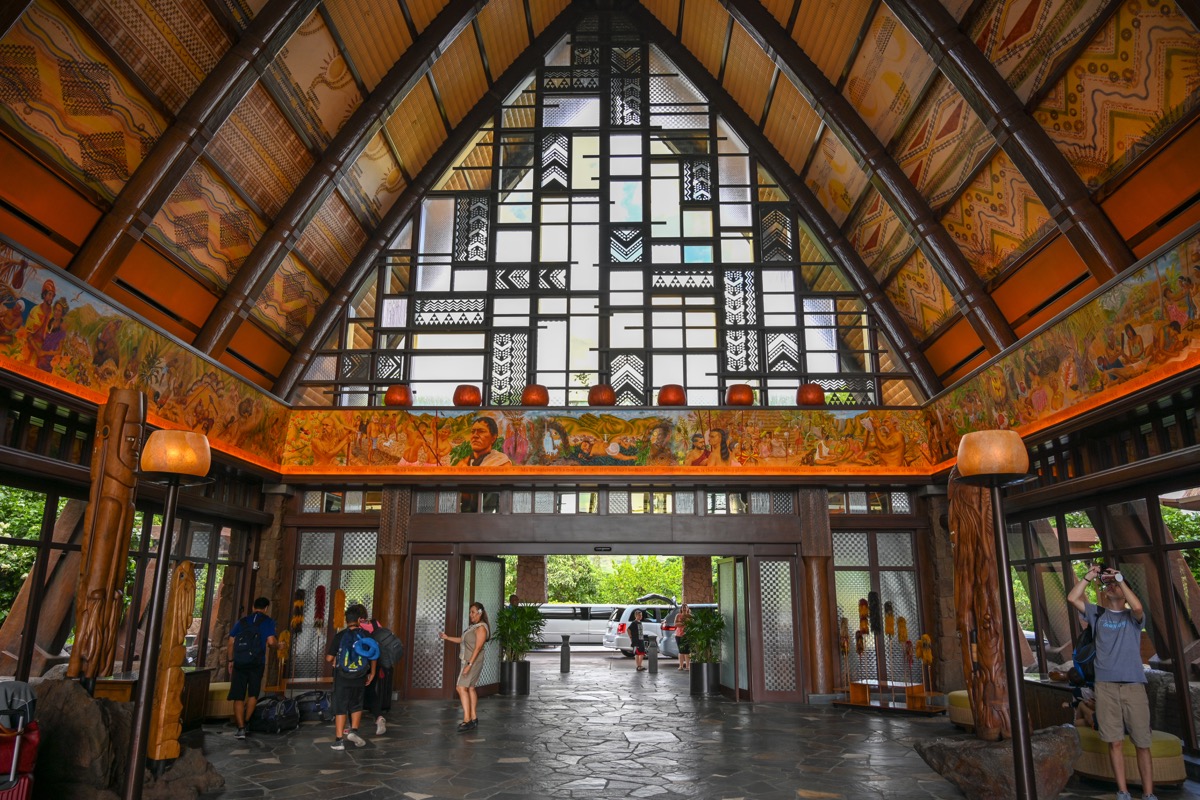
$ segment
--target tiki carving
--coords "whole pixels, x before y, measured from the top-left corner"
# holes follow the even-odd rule
[[[196,587],[194,569],[190,561],[182,561],[170,575],[169,597],[164,614],[160,652],[147,751],[147,759],[161,761],[178,758],[180,754],[179,736],[182,732],[182,698],[184,679],[182,668],[186,654],[185,638],[193,619]]]
[[[139,449],[143,439],[146,399],[141,391],[126,389],[111,389],[107,403],[100,407],[91,465],[92,481],[84,523],[80,577],[75,596],[76,637],[68,669],[68,676],[90,681],[112,674],[117,636],[122,608],[127,554],[132,530]]]
[[[958,630],[961,638],[963,666],[977,736],[989,742],[1011,737],[1007,682],[1004,665],[1002,617],[999,600],[999,581],[990,495],[987,488],[969,485],[960,480],[955,468],[951,473],[948,490],[948,520],[954,547],[954,591]]]

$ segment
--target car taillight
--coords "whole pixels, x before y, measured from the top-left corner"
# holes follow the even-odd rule
[[[627,623],[619,623],[617,629],[617,634],[620,635],[625,634],[627,629]]]
[[[667,626],[666,625],[662,626],[662,631],[674,631],[676,630],[676,626]]]

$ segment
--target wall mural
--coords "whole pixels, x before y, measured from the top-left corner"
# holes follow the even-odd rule
[[[934,462],[953,458],[962,434],[974,430],[1009,427],[1027,435],[1200,364],[1200,228],[1193,228],[1188,235],[1064,318],[1016,348],[966,382],[945,393],[926,408]]]
[[[728,475],[817,471],[835,474],[927,474],[932,463],[924,414],[917,410],[752,409],[645,409],[589,408],[569,411],[525,408],[441,409],[424,412],[386,409],[305,409],[292,410],[283,454],[284,474],[446,472],[467,472],[478,469],[543,473],[593,471],[620,473],[637,469],[658,473],[708,471]]]
[[[209,435],[214,448],[262,466],[276,469],[280,460],[279,431],[284,430],[287,407],[251,384],[217,366],[189,348],[139,322],[60,271],[40,264],[7,242],[0,240],[0,367],[97,404],[104,402],[110,388],[137,388],[148,395],[148,421],[161,427],[192,429]]]

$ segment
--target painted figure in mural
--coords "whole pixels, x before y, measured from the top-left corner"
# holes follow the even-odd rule
[[[530,442],[527,433],[527,424],[524,420],[510,421],[509,432],[504,441],[502,447],[503,453],[509,457],[512,463],[525,464],[528,457],[530,448]]]
[[[100,407],[90,468],[92,480],[85,520],[81,557],[81,572],[75,600],[76,637],[68,668],[68,676],[89,681],[112,674],[117,633],[123,606],[126,560],[132,529],[138,457],[145,415],[145,395],[137,390],[111,389],[107,403]]]
[[[91,362],[100,376],[107,370],[114,374],[119,366],[120,361],[118,335],[121,325],[120,320],[111,320],[98,334]]]
[[[987,742],[1011,737],[1008,709],[1007,683],[1004,668],[997,566],[990,497],[987,488],[963,484],[955,467],[951,472],[948,487],[948,524],[954,548],[954,595],[963,666],[977,736]]]
[[[577,458],[579,463],[594,466],[628,466],[634,464],[637,459],[636,453],[625,452],[617,441],[606,443],[591,436],[583,436],[578,443]]]
[[[21,327],[25,310],[24,302],[20,298],[20,291],[24,286],[28,269],[28,262],[24,259],[18,260],[7,260],[0,265],[0,344],[11,343],[15,338],[14,334]]]
[[[884,418],[875,429],[875,436],[878,447],[879,463],[884,466],[907,466],[906,454],[907,441],[897,422],[889,418]]]
[[[708,462],[709,453],[705,445],[705,439],[702,433],[697,432],[691,436],[691,448],[685,456],[686,463],[690,466],[706,466]]]
[[[502,452],[492,448],[499,435],[499,430],[496,422],[493,418],[481,415],[473,420],[469,432],[469,442],[471,449],[471,455],[465,459],[465,463],[470,466],[477,466],[494,467],[511,465],[512,461],[509,456]]]
[[[310,439],[310,447],[312,454],[314,466],[330,466],[345,463],[345,457],[350,443],[351,435],[333,417],[326,417],[320,421],[318,430]]]
[[[1131,324],[1127,323],[1124,328],[1122,336],[1122,354],[1126,365],[1130,365],[1142,360],[1145,356],[1146,347],[1143,338]]]
[[[186,654],[185,638],[192,623],[196,589],[194,567],[190,561],[182,561],[174,570],[170,578],[170,592],[163,620],[160,654],[147,749],[147,758],[156,762],[179,758],[181,750],[178,739],[182,733],[183,693],[184,675],[182,669]]]
[[[24,346],[25,362],[35,364],[52,317],[54,303],[56,295],[56,286],[53,280],[47,279],[43,284],[41,295],[41,303],[30,310],[25,323],[25,342]]]
[[[48,372],[53,372],[53,360],[61,350],[67,336],[65,325],[65,317],[69,309],[67,299],[59,297],[54,303],[52,314],[35,360],[38,369]]]
[[[1174,320],[1160,326],[1158,336],[1150,354],[1153,361],[1166,361],[1182,352],[1189,341],[1189,337],[1182,335],[1182,328],[1179,322]]]
[[[678,464],[678,459],[674,450],[672,439],[673,426],[667,422],[661,422],[651,429],[649,440],[649,450],[646,462],[649,465],[674,466]]]
[[[708,441],[710,449],[706,466],[712,470],[732,468],[739,465],[734,459],[733,449],[730,444],[728,432],[721,428],[712,428],[708,434]]]

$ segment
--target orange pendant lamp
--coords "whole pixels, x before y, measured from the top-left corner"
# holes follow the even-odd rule
[[[549,401],[548,390],[546,386],[538,384],[530,384],[525,386],[522,392],[521,401],[521,406],[549,406]]]
[[[668,384],[661,387],[658,394],[658,406],[686,406],[686,393],[683,385],[673,384]]]
[[[797,405],[804,406],[823,406],[825,403],[825,390],[820,384],[812,383],[806,383],[801,385],[797,391]]]
[[[453,404],[457,407],[461,407],[480,406],[482,401],[480,388],[473,385],[458,385],[455,390],[453,397]]]
[[[598,384],[590,387],[588,395],[588,406],[614,406],[616,403],[616,397],[614,388],[610,385],[606,384]]]
[[[412,407],[413,403],[413,395],[409,386],[405,384],[397,384],[388,387],[384,397],[384,405],[392,407],[401,407],[405,408]]]
[[[747,384],[733,384],[728,387],[726,393],[726,405],[737,406],[749,406],[754,404],[754,391],[753,387]]]

